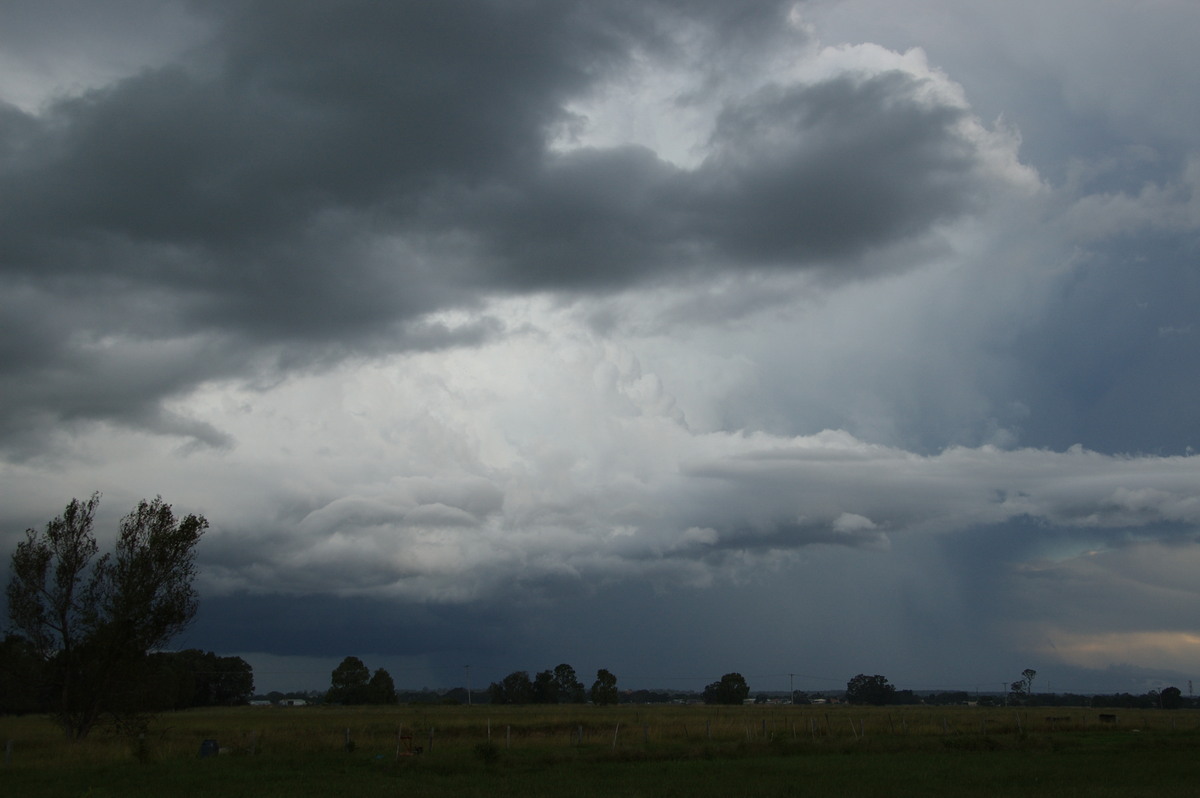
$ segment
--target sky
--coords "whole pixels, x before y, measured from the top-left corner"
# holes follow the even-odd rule
[[[587,684],[604,667],[625,687],[695,689],[737,670],[755,691],[839,689],[856,673],[884,674],[900,689],[997,690],[1035,668],[1038,691],[1137,692],[1200,678],[1200,165],[1200,5],[1190,0],[1125,3],[1090,0],[823,0],[727,3],[722,0],[288,0],[12,0],[0,14],[0,551],[94,490],[103,493],[96,531],[104,543],[137,500],[157,496],[212,523],[198,550],[200,615],[175,644],[245,657],[261,690],[323,689],[345,655],[388,670],[400,687],[482,687],[510,672],[572,664]]]

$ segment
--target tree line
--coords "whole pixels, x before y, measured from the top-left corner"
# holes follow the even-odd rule
[[[601,705],[616,704],[619,699],[616,676],[606,669],[599,669],[590,690],[586,690],[573,667],[566,663],[562,663],[554,668],[538,672],[532,679],[527,671],[514,671],[498,682],[490,683],[488,690],[489,701],[494,704],[537,704],[586,703],[589,699],[594,704]]]

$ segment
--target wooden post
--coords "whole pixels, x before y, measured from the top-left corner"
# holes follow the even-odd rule
[[[617,738],[619,730],[619,721],[615,727],[612,745],[612,749],[615,750],[617,742]]]

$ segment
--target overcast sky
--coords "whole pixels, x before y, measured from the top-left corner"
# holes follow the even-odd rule
[[[589,683],[597,668],[613,670],[621,686],[697,688],[734,670],[756,690],[835,689],[859,672],[886,674],[899,688],[996,689],[1034,667],[1040,690],[1140,690],[1200,679],[1200,234],[1200,4],[1187,0],[1123,3],[1088,0],[824,0],[730,3],[719,0],[196,1],[15,0],[0,5],[0,536],[3,552],[75,498],[102,491],[99,533],[106,540],[137,499],[157,495],[213,524],[200,547],[201,616],[177,644],[245,656],[261,690],[328,687],[330,670],[347,654],[388,669],[402,687],[483,686],[511,671],[571,663]]]

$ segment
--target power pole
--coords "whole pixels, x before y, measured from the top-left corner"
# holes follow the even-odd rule
[[[794,704],[794,674],[789,672],[789,704]]]

